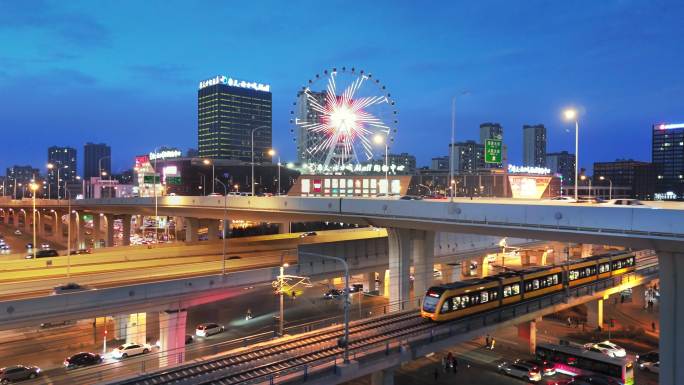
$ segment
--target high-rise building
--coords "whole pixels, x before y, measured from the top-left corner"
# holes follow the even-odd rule
[[[452,162],[454,173],[471,173],[475,172],[479,169],[485,168],[484,155],[484,145],[471,140],[464,142],[459,142],[449,145],[449,155],[453,154]]]
[[[77,152],[76,148],[53,146],[48,148],[48,154],[47,161],[48,165],[47,174],[47,180],[52,187],[56,186],[58,174],[59,176],[60,182],[71,182],[76,180],[77,170]]]
[[[270,86],[264,84],[241,81],[221,75],[205,81],[200,82],[198,93],[198,148],[199,156],[205,158],[240,160],[246,162],[251,162],[253,144],[254,148],[254,161],[259,163],[272,161],[268,155],[268,151],[272,146],[272,95],[270,91]],[[252,144],[252,133],[254,138]]]
[[[648,162],[636,161],[629,159],[618,159],[613,162],[594,162],[593,167],[592,183],[596,186],[603,185],[610,185],[610,181],[614,187],[615,186],[632,187],[634,183],[636,166],[648,164]]]
[[[301,164],[308,163],[314,160],[308,150],[320,144],[325,138],[325,133],[319,132],[313,132],[298,124],[296,127],[297,151],[297,162]],[[325,105],[326,92],[309,92],[310,96],[300,91],[298,94],[296,117],[299,121],[312,122],[319,122],[322,114],[311,107],[311,98],[321,105]]]
[[[96,144],[88,142],[84,146],[84,163],[83,172],[85,180],[90,180],[91,177],[101,177],[103,172],[105,172],[107,176],[111,174],[111,147],[103,143]]]
[[[449,156],[444,156],[440,157],[436,157],[431,159],[431,163],[430,170],[448,170],[449,168]]]
[[[498,123],[492,123],[489,122],[480,124],[480,143],[485,144],[486,139],[494,139],[503,140],[503,130],[502,126]]]
[[[652,162],[657,166],[658,172],[656,183],[656,193],[663,194],[670,192],[679,198],[684,197],[684,123],[676,124],[666,124],[654,124],[652,128]]]
[[[391,165],[393,164],[397,166],[404,166],[402,173],[409,174],[414,174],[416,170],[416,160],[415,156],[405,152],[398,154],[388,154],[388,164]]]
[[[539,124],[535,125],[523,125],[523,165],[531,167],[546,167],[546,146],[547,140],[546,129],[543,124]]]
[[[16,198],[22,198],[30,195],[28,188],[30,182],[34,180],[39,184],[39,170],[29,165],[23,166],[19,165],[15,165],[6,169],[6,175],[5,179],[6,183],[3,188],[6,189],[6,194],[11,195]]]
[[[563,152],[551,153],[546,154],[546,166],[550,169],[552,173],[561,175],[563,185],[570,185],[574,184],[575,160],[575,155],[567,152],[568,151],[561,151]]]

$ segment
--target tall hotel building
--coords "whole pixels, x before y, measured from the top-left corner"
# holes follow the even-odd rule
[[[269,85],[238,80],[221,75],[199,83],[198,98],[198,148],[199,156],[205,158],[240,160],[246,162],[251,162],[252,133],[254,130],[254,159],[256,163],[271,162],[268,151],[272,146],[272,96]]]
[[[655,166],[657,175],[655,193],[664,194],[672,193],[681,199],[684,195],[684,123],[678,124],[655,124],[652,128],[652,162]]]

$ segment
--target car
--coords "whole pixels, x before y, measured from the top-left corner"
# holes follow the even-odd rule
[[[46,249],[48,250],[39,250],[35,251],[35,254],[36,258],[44,258],[55,257],[59,256],[58,252],[56,250],[50,249]],[[28,259],[32,259],[33,257],[33,252],[30,253],[32,254],[28,254],[25,258]]]
[[[22,235],[22,232],[21,231],[17,229],[17,230],[14,231],[14,234],[17,235]]]
[[[575,199],[571,197],[567,196],[558,196],[551,198],[548,200],[557,201],[562,201],[571,202],[575,202]]]
[[[640,200],[636,199],[613,199],[605,202],[606,205],[611,205],[632,206],[640,206],[645,207],[645,206]]]
[[[195,335],[201,337],[206,337],[223,332],[225,329],[224,327],[215,323],[205,323],[199,324],[196,328]]]
[[[0,246],[0,252],[8,253],[11,249],[10,249],[9,245],[3,244],[1,245]]]
[[[522,379],[526,381],[541,381],[542,377],[539,369],[537,366],[531,365],[521,361],[516,360],[512,363],[504,362],[498,364],[497,367],[500,372],[505,374],[511,376]]]
[[[34,366],[16,365],[5,367],[0,369],[0,383],[8,383],[37,378],[41,371],[40,367]]]
[[[343,295],[343,291],[338,289],[335,289],[333,288],[324,293],[324,298],[327,299],[335,299],[340,297]]]
[[[207,196],[220,197],[222,196],[222,194],[216,193],[212,193]]]
[[[190,344],[194,342],[194,336],[191,334],[186,334],[185,339],[185,344]]]
[[[103,362],[103,358],[99,354],[87,352],[81,352],[66,358],[64,362],[65,368],[70,369],[81,367],[89,366],[98,364]]]
[[[66,321],[49,322],[41,323],[40,326],[42,328],[49,328],[66,326],[75,324],[76,322],[77,321],[69,320],[64,320]]]
[[[639,355],[641,354],[636,355],[636,359],[637,363],[641,365],[643,363],[650,362],[652,363],[659,362],[659,352],[657,351],[652,351],[644,354]]]
[[[146,354],[151,351],[151,346],[148,344],[126,343],[112,350],[111,355],[113,358],[120,359],[124,359],[133,356],[137,355]]]
[[[640,364],[640,368],[645,371],[656,373],[659,373],[659,361],[657,362],[645,362]]]
[[[409,195],[404,195],[399,198],[401,200],[422,200],[423,198],[419,196]]]
[[[45,242],[41,243],[41,249],[50,249],[50,244]]]
[[[541,369],[541,372],[542,376],[552,376],[556,374],[556,372],[554,364],[547,361],[539,360],[527,360],[523,362],[533,365],[534,365]]]
[[[607,340],[602,342],[596,343],[590,343],[585,345],[585,348],[588,350],[601,353],[606,355],[610,357],[625,357],[626,353],[625,349]]]
[[[570,201],[573,203],[583,203],[598,204],[605,203],[605,200],[601,198],[597,197],[580,197],[576,200]]]
[[[70,254],[73,255],[78,255],[91,254],[93,249],[85,248],[83,249],[72,250]]]
[[[349,290],[351,292],[349,293],[362,292],[363,290],[363,284],[358,283],[356,284],[352,284]]]
[[[26,244],[26,248],[28,249],[32,249],[33,247],[33,243],[30,242]]]
[[[610,377],[599,375],[580,375],[573,377],[569,384],[576,385],[582,385],[586,384],[591,385],[620,385],[620,383],[617,379]]]
[[[301,233],[299,237],[302,238],[308,237],[311,236],[315,236],[318,234],[314,231],[308,231],[308,232]]]
[[[55,295],[64,294],[82,291],[93,289],[88,286],[77,284],[79,283],[71,282],[69,283],[60,285],[53,288],[53,294]]]

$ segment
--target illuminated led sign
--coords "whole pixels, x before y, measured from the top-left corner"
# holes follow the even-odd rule
[[[660,124],[656,127],[661,130],[672,129],[684,128],[684,123],[679,123],[677,124]]]
[[[229,85],[235,87],[253,89],[259,91],[270,92],[270,85],[255,82],[251,82],[230,78],[224,75],[218,75],[216,77],[199,82],[199,89],[219,84]]]
[[[180,157],[183,153],[179,150],[166,150],[158,152],[153,152],[149,154],[149,160],[153,160],[157,159],[158,160],[163,159]]]
[[[394,175],[398,172],[402,172],[406,169],[404,165],[399,165],[391,164],[388,166],[377,164],[358,164],[332,165],[326,166],[319,163],[306,163],[301,166],[306,172],[313,173],[326,174],[344,172],[348,172],[360,174],[369,173],[381,173],[387,172]]]
[[[551,173],[551,170],[548,168],[537,167],[519,166],[508,164],[508,173],[520,173],[531,174],[546,175]]]

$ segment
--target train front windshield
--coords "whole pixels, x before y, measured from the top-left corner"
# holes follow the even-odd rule
[[[436,308],[439,301],[439,296],[431,295],[429,292],[425,297],[423,304],[423,310],[426,312],[431,313],[435,313]]]

